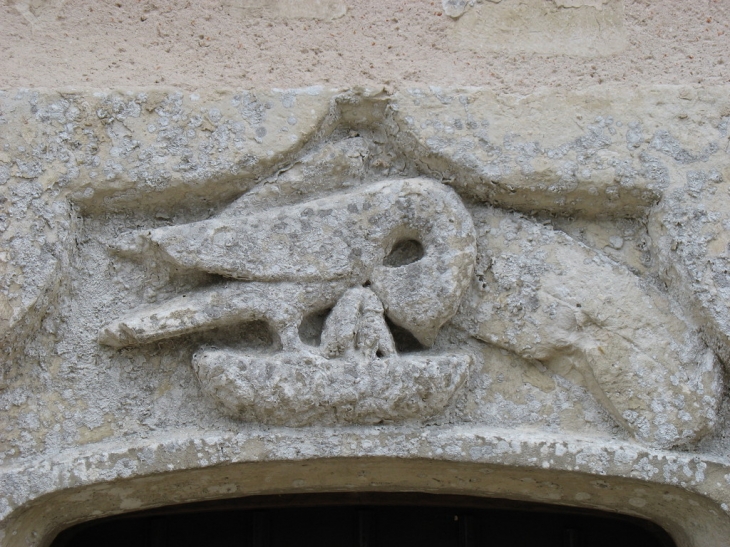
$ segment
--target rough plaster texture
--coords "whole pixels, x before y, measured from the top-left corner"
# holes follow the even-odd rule
[[[729,4],[721,1],[515,0],[379,2],[233,0],[189,3],[10,0],[0,6],[0,174],[0,545],[48,545],[58,531],[78,521],[147,507],[252,494],[341,491],[428,491],[529,500],[617,511],[650,519],[667,529],[679,546],[727,546],[730,535],[730,403],[727,385],[730,359],[730,90],[727,64]]]
[[[402,87],[405,83],[488,86],[496,91],[527,94],[545,86],[573,88],[602,84],[640,85],[651,84],[687,84],[720,85],[730,82],[727,52],[730,47],[730,4],[724,0],[513,0],[464,2],[466,12],[457,19],[448,16],[442,0],[407,0],[396,2],[381,0],[202,0],[183,2],[174,0],[98,2],[87,0],[6,0],[0,6],[0,88],[74,86],[97,87],[169,85],[186,89],[296,87],[321,84],[348,87],[355,84]]]

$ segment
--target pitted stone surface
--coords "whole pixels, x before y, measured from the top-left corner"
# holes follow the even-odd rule
[[[21,91],[0,93],[0,178],[3,238],[0,248],[0,331],[2,382],[0,393],[0,539],[9,545],[46,545],[58,528],[88,515],[103,490],[99,516],[170,502],[169,492],[146,498],[136,486],[152,477],[198,485],[193,478],[243,463],[305,459],[389,459],[483,465],[562,478],[558,487],[511,478],[494,490],[482,484],[474,492],[617,510],[622,505],[669,528],[680,546],[723,545],[730,523],[729,399],[722,382],[730,346],[726,281],[730,94],[727,89],[665,87],[536,93],[526,97],[503,96],[482,89],[446,89],[425,86],[392,92],[381,89],[308,89],[190,94],[162,89],[96,93]],[[427,488],[428,479],[415,477],[363,484],[363,488]],[[226,481],[217,475],[203,492],[192,486],[180,501],[214,498]],[[270,489],[235,479],[236,496]],[[53,507],[77,500],[80,515],[63,517]],[[358,479],[343,474],[331,488],[349,488]],[[465,474],[452,482],[469,486],[478,475]],[[277,492],[294,492],[292,484],[275,486]]]
[[[195,223],[133,233],[117,249],[162,259],[184,268],[197,269],[241,281],[180,296],[157,306],[146,308],[101,329],[99,342],[115,347],[140,344],[235,324],[261,320],[274,329],[284,352],[267,355],[203,350],[192,359],[203,389],[234,415],[265,423],[296,425],[337,422],[373,423],[431,417],[450,403],[456,389],[464,383],[471,359],[465,355],[438,355],[425,359],[398,357],[385,316],[427,346],[432,346],[442,325],[454,315],[470,282],[476,254],[474,230],[471,217],[452,190],[427,179],[405,179],[370,184],[332,197],[260,211],[235,202],[221,217]],[[322,348],[307,348],[298,335],[306,316],[333,307],[321,333]],[[421,251],[417,256],[397,255],[402,243],[417,245]]]
[[[180,266],[245,281],[304,282],[309,293],[318,291],[312,282],[370,286],[383,302],[388,316],[397,324],[408,329],[426,346],[432,345],[439,328],[455,313],[472,274],[475,255],[475,242],[471,219],[453,191],[426,179],[410,179],[398,181],[386,181],[362,187],[340,195],[262,211],[234,203],[222,217],[180,226],[137,232],[123,249],[144,254],[151,243],[167,259]],[[425,256],[409,264],[390,266],[384,262],[398,242],[414,240],[424,247]],[[129,327],[117,326],[111,331],[129,330]],[[246,306],[257,308],[252,300]]]
[[[274,356],[254,355],[221,350],[203,350],[193,357],[193,364],[204,391],[209,394],[234,416],[249,421],[291,426],[344,424],[355,423],[371,425],[429,418],[441,413],[467,378],[472,359],[468,354],[413,355],[365,358],[351,355],[335,359],[326,359],[314,352],[278,354]]]
[[[643,441],[662,447],[695,441],[708,433],[716,424],[722,392],[721,365],[713,351],[700,341],[699,333],[693,331],[676,303],[601,252],[589,248],[564,233],[519,215],[484,209],[475,214],[480,245],[473,297],[467,300],[455,322],[474,326],[473,336],[557,369],[562,375],[579,374],[589,389],[617,421]]]

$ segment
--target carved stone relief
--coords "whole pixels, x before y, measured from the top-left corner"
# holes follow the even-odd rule
[[[693,111],[680,96],[684,90],[512,99],[477,90],[415,89],[389,94],[381,90],[295,90],[198,96],[162,91],[50,96],[21,92],[11,97],[0,93],[0,535],[38,497],[88,487],[231,463],[272,462],[299,458],[441,458],[445,470],[452,460],[475,466],[469,484],[484,465],[515,469],[509,484],[488,493],[520,498],[527,468],[547,475],[525,498],[614,509],[628,503],[638,514],[657,520],[669,501],[669,490],[697,497],[726,525],[730,404],[724,379],[729,346],[727,92],[706,92]],[[584,476],[587,485],[560,495],[548,484],[551,471]],[[677,104],[688,110],[691,139],[674,125]],[[245,495],[216,483],[204,496]],[[103,511],[118,512],[121,503],[113,492]],[[125,509],[147,504],[120,493]],[[699,511],[690,496],[675,512]],[[428,478],[392,488],[428,488]],[[345,477],[332,489],[348,488],[355,478]]]
[[[260,355],[210,348],[200,349],[192,360],[203,389],[234,414],[273,423],[301,425],[317,421],[377,423],[386,420],[429,417],[443,409],[466,379],[471,360],[468,355],[447,353],[399,356],[385,317],[409,332],[425,347],[432,347],[441,326],[455,314],[473,274],[476,251],[474,229],[470,216],[453,191],[428,179],[406,179],[369,184],[332,197],[263,210],[250,210],[245,195],[212,220],[133,233],[118,247],[126,253],[155,254],[182,267],[200,270],[234,280],[175,298],[160,305],[139,310],[106,326],[98,336],[101,343],[115,347],[141,344],[240,322],[263,320],[274,329],[281,348],[277,353]],[[299,336],[305,318],[329,310],[317,347],[306,345]]]
[[[657,289],[599,251],[590,248],[562,232],[520,215],[489,209],[476,212],[479,247],[474,288],[456,320],[480,340],[506,348],[529,360],[556,370],[562,375],[578,377],[616,421],[644,443],[665,447],[696,441],[711,431],[717,420],[722,388],[721,366],[713,351],[701,341],[680,308]]]
[[[433,346],[441,327],[459,311],[453,324],[477,339],[501,347],[584,385],[615,421],[642,442],[665,448],[698,441],[711,430],[717,419],[722,381],[715,353],[702,343],[677,305],[626,268],[569,237],[526,217],[480,206],[468,212],[454,191],[430,179],[414,178],[367,183],[344,189],[334,184],[330,196],[296,202],[261,204],[253,190],[208,220],[124,234],[112,247],[123,256],[151,257],[184,269],[218,275],[220,282],[135,311],[103,327],[98,341],[118,349],[245,322],[264,321],[274,330],[276,350],[263,353],[211,347],[200,347],[191,360],[203,390],[228,412],[245,420],[284,425],[393,422],[434,417],[443,411],[465,383],[475,358],[467,351],[452,350],[399,355],[387,322],[411,334],[425,349]],[[301,333],[315,317],[326,318],[310,344],[303,342]]]

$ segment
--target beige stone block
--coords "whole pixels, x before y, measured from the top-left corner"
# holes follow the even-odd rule
[[[537,53],[549,55],[600,56],[612,55],[626,48],[627,40],[624,24],[624,9],[623,0],[504,0],[498,3],[490,2],[476,3],[456,20],[451,31],[451,43],[454,51],[470,50],[479,52],[494,51]]]

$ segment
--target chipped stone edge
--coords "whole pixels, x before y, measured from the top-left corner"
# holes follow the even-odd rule
[[[400,462],[430,461],[435,467],[441,463],[460,465],[474,464],[495,466],[494,472],[551,472],[548,479],[559,486],[567,479],[594,480],[602,477],[609,486],[612,479],[634,483],[634,492],[663,492],[666,498],[669,489],[680,491],[694,508],[703,504],[706,521],[698,526],[678,504],[661,504],[632,496],[628,501],[631,507],[615,502],[602,503],[599,497],[589,503],[579,497],[571,499],[525,495],[526,490],[492,492],[483,485],[464,487],[463,492],[478,496],[529,499],[563,505],[601,508],[647,518],[665,527],[681,547],[721,547],[715,535],[730,534],[730,460],[650,449],[636,444],[527,432],[518,432],[471,426],[420,429],[405,427],[388,427],[339,429],[317,428],[302,430],[279,428],[266,431],[188,436],[180,433],[126,447],[120,444],[89,446],[60,454],[56,459],[41,458],[3,471],[0,475],[0,539],[3,545],[48,545],[59,530],[80,520],[66,515],[81,510],[82,520],[169,504],[219,499],[222,495],[214,488],[196,490],[171,498],[160,491],[161,501],[140,501],[134,492],[155,495],[144,486],[145,479],[170,477],[179,482],[180,472],[212,470],[238,464],[320,462],[348,459],[355,465],[384,459]],[[291,484],[286,493],[352,489],[364,491],[409,491],[407,477],[400,486],[384,483],[353,488],[345,479],[339,487]],[[91,495],[84,496],[84,491],[94,492],[113,483],[120,502],[112,511],[95,511]],[[270,492],[285,493],[280,487],[270,490],[262,474],[262,490],[248,491],[235,489],[222,497],[237,497]],[[17,534],[18,530],[29,531],[34,540],[29,543],[27,534]],[[88,500],[86,512],[77,503],[81,500]],[[78,506],[69,512],[70,501],[76,501]],[[138,500],[131,504],[125,498]]]

